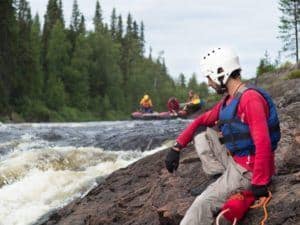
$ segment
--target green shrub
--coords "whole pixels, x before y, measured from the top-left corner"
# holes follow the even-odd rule
[[[281,69],[283,70],[288,69],[290,69],[293,65],[291,62],[287,61],[286,61],[286,62],[280,65],[278,69],[282,70]]]
[[[70,107],[63,107],[57,114],[53,119],[55,119],[55,121],[59,121],[74,122],[83,122],[94,121],[98,121],[100,120],[99,116],[97,116],[88,111],[81,111],[76,108]]]
[[[15,112],[12,112],[10,117],[11,117],[12,122],[16,123],[20,123],[24,122],[24,118],[19,114]]]
[[[274,72],[276,70],[276,66],[269,62],[269,61],[265,59],[261,59],[258,67],[257,68],[256,74],[257,76],[261,76],[263,74],[270,72]]]
[[[22,115],[26,120],[26,121],[35,122],[39,122],[43,121],[44,122],[48,122],[50,118],[50,111],[42,101],[36,100],[31,100],[27,98],[25,99],[20,112]]]
[[[50,111],[49,116],[49,122],[66,122],[65,118],[59,113],[55,111]]]
[[[0,119],[1,124],[2,123],[6,123],[10,122],[9,116],[5,115],[2,116],[1,114]]]
[[[75,121],[79,121],[77,120],[81,117],[77,114],[79,114],[77,109],[69,107],[63,107],[61,111],[59,113],[64,119],[64,121],[69,121],[67,122]]]
[[[298,69],[296,70],[294,70],[290,72],[287,76],[287,79],[296,79],[300,78],[300,70]]]

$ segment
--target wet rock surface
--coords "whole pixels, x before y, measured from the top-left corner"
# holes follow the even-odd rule
[[[167,151],[160,152],[142,159],[126,168],[113,173],[83,198],[78,199],[61,209],[43,218],[39,224],[52,225],[56,224],[67,225],[85,225],[119,224],[128,225],[174,225],[179,223],[188,208],[195,198],[195,194],[200,192],[215,179],[205,175],[201,167],[201,163],[193,147],[189,146],[182,154],[179,168],[175,175],[170,175],[164,167],[164,159]],[[278,107],[281,122],[282,138],[276,153],[277,176],[275,176],[271,188],[274,196],[268,206],[269,217],[265,225],[285,225],[300,224],[300,116],[300,109],[299,94],[300,80],[284,80],[285,72],[275,75],[276,80],[271,84],[274,79],[270,73],[258,80],[258,85],[263,87],[271,93]],[[259,224],[263,217],[263,209],[251,209],[240,224],[248,225]],[[264,85],[266,81],[270,82]]]

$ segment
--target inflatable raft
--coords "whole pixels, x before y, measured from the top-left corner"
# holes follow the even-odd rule
[[[175,119],[179,117],[175,115],[172,115],[168,112],[158,112],[148,113],[144,113],[137,111],[132,113],[131,116],[132,119],[141,120],[158,120],[171,119]]]
[[[186,119],[191,119],[195,118],[202,113],[202,111],[201,109],[199,110],[188,115],[187,115],[185,111],[179,111],[177,115],[172,114],[168,112],[159,112],[147,113],[143,113],[139,111],[134,112],[131,114],[131,118],[137,120],[167,120],[179,118]]]

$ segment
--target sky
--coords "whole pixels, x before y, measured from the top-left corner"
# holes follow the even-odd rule
[[[146,52],[147,56],[151,45],[153,56],[156,57],[161,54],[164,57],[169,74],[176,79],[180,73],[184,73],[186,77],[190,77],[192,73],[196,73],[199,82],[205,80],[201,75],[199,62],[201,57],[211,48],[219,46],[231,46],[239,55],[242,68],[242,77],[247,78],[254,77],[260,58],[264,57],[265,50],[268,52],[272,60],[278,57],[278,53],[281,49],[282,45],[281,41],[277,38],[280,13],[278,9],[278,1],[270,0],[168,0],[100,0],[100,4],[102,9],[105,22],[110,22],[110,16],[113,8],[116,8],[117,14],[121,14],[124,20],[130,12],[135,20],[139,23],[143,21],[145,26]],[[92,19],[95,11],[96,0],[77,0],[80,10],[86,19],[88,29],[93,29]],[[38,12],[42,21],[45,13],[48,0],[29,0],[33,15]],[[73,0],[62,0],[65,20],[68,26],[71,16]],[[281,60],[286,60],[281,56]]]

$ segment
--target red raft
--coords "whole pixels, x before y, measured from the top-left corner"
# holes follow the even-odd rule
[[[159,112],[147,113],[143,113],[138,111],[134,112],[131,114],[131,118],[135,120],[167,120],[179,118],[186,119],[192,119],[196,117],[202,113],[202,111],[201,109],[189,115],[184,111],[179,111],[177,115],[172,114],[169,112]]]
[[[159,120],[170,119],[174,119],[178,118],[178,116],[170,114],[169,112],[163,112],[143,113],[138,111],[131,113],[131,118],[137,120]]]

